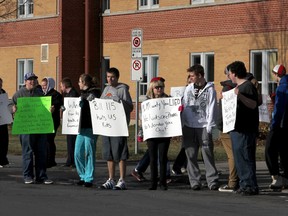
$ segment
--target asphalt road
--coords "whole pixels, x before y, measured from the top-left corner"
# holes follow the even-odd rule
[[[0,168],[0,216],[14,216],[18,215],[25,216],[37,215],[42,216],[85,216],[91,215],[106,216],[111,215],[120,216],[124,215],[147,216],[153,215],[162,216],[202,216],[219,215],[223,216],[244,215],[268,215],[279,216],[288,214],[288,190],[273,192],[267,189],[270,182],[270,178],[266,167],[265,162],[257,162],[257,177],[260,189],[260,195],[254,196],[242,196],[231,193],[215,191],[211,191],[206,188],[199,191],[194,191],[190,189],[187,175],[180,177],[174,177],[167,191],[149,191],[149,182],[138,182],[129,174],[126,180],[128,191],[103,190],[98,187],[106,180],[107,174],[106,162],[102,161],[96,161],[96,177],[94,186],[90,188],[75,185],[79,179],[75,169],[60,166],[64,164],[64,158],[57,158],[58,167],[49,168],[47,173],[50,179],[54,180],[54,185],[45,185],[39,184],[25,185],[23,182],[21,164],[21,156],[8,156],[11,163],[9,167]],[[228,168],[226,163],[217,163],[217,167],[220,174],[220,182],[224,184],[226,183]],[[136,165],[136,162],[129,162],[127,168],[128,175]],[[149,178],[149,170],[147,170],[146,177]],[[202,169],[204,164],[199,164]]]

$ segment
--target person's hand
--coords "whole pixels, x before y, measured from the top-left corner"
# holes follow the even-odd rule
[[[178,111],[182,112],[184,109],[184,105],[180,105],[178,108]]]
[[[12,113],[14,113],[18,110],[17,109],[16,105],[13,105],[12,108]]]
[[[117,95],[113,95],[112,98],[113,101],[120,103],[120,99]]]
[[[50,112],[53,113],[55,110],[55,108],[53,104],[50,108]]]
[[[222,93],[224,92],[220,91],[219,95],[219,99],[222,99],[223,98],[223,94]]]
[[[208,134],[211,134],[212,132],[212,127],[208,126],[206,128]]]

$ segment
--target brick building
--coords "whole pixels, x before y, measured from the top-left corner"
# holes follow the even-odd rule
[[[0,74],[4,81],[4,87],[11,96],[22,82],[21,77],[31,66],[39,77],[52,76],[58,81],[63,77],[70,76],[77,87],[78,76],[84,72],[90,73],[99,77],[101,88],[105,83],[105,72],[108,67],[117,67],[120,71],[120,81],[129,84],[133,101],[136,97],[136,82],[131,80],[131,29],[143,29],[143,41],[142,46],[144,78],[140,85],[139,91],[140,97],[145,94],[149,80],[154,76],[163,76],[166,80],[166,92],[170,94],[170,87],[185,85],[187,75],[186,69],[197,62],[205,67],[207,81],[214,81],[218,92],[220,88],[219,82],[225,78],[223,71],[225,66],[233,61],[238,60],[244,61],[248,70],[252,72],[260,82],[263,94],[269,94],[275,90],[276,85],[271,76],[271,70],[275,64],[280,63],[287,65],[287,34],[288,26],[287,13],[288,1],[283,0],[138,0],[45,0],[11,0],[19,4],[25,2],[25,12],[29,10],[29,3],[34,5],[33,14],[20,15],[20,9],[15,12],[14,16],[0,21]],[[33,65],[28,61],[33,59]],[[22,66],[24,71],[19,71]]]

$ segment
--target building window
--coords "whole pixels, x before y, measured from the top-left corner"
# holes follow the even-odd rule
[[[101,87],[103,90],[107,82],[106,73],[110,67],[110,57],[103,57],[102,59],[101,68],[102,66],[101,81],[101,85],[102,85]]]
[[[33,17],[33,15],[34,5],[33,0],[18,0],[18,17],[20,18]]]
[[[33,72],[33,59],[17,59],[17,77],[18,75],[17,82],[17,89],[25,85],[24,75],[29,72]]]
[[[158,76],[158,74],[159,56],[155,55],[146,55],[142,57],[143,61],[143,78],[139,84],[139,95],[146,95],[146,94],[150,80],[154,77]]]
[[[41,44],[41,62],[48,62],[49,52],[49,45],[47,44]]]
[[[205,71],[205,77],[206,81],[213,82],[214,80],[214,53],[212,52],[205,52],[201,53],[191,53],[190,65],[192,66],[196,64],[199,64],[203,66]]]
[[[102,3],[103,6],[102,7],[103,13],[110,13],[110,0],[103,0],[103,5]]]
[[[213,0],[191,0],[191,2],[192,6],[194,4],[200,4],[211,3],[215,1]]]
[[[138,0],[139,4],[139,10],[151,9],[158,8],[159,8],[159,0]]]
[[[270,94],[275,92],[277,85],[277,84],[273,76],[272,71],[273,67],[277,64],[278,58],[278,52],[275,48],[270,50],[254,50],[250,51],[250,71],[254,76],[257,80],[261,86],[261,93],[265,95],[270,95]]]

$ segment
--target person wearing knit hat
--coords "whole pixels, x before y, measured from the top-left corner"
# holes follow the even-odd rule
[[[286,68],[282,64],[278,64],[273,68],[272,72],[276,77],[276,81],[279,83],[276,89],[274,106],[271,123],[270,130],[266,143],[265,150],[265,157],[267,166],[270,174],[272,178],[272,183],[268,186],[272,189],[280,189],[288,186],[288,159],[286,155],[288,151],[288,146],[285,140],[287,139],[286,134],[288,127],[288,75],[286,75]],[[280,174],[278,160],[279,156],[283,169],[283,175]]]

